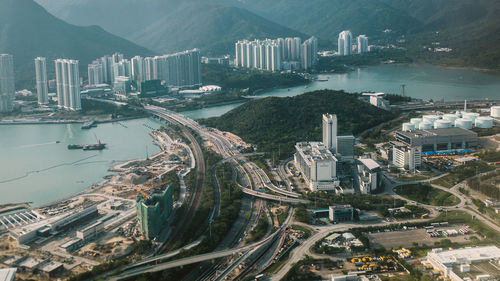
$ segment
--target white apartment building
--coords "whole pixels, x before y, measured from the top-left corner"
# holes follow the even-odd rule
[[[63,59],[55,59],[56,85],[58,101],[58,106],[65,109],[72,110],[81,110],[80,83],[79,69],[78,67],[79,63],[77,60]]]
[[[349,30],[345,30],[345,31],[340,32],[338,38],[338,55],[343,56],[353,55],[352,54],[352,34]]]
[[[14,77],[14,69],[13,56],[9,54],[0,54],[0,112],[11,112],[13,109],[13,103],[15,90]]]
[[[365,35],[359,35],[357,38],[357,50],[359,54],[365,53],[369,51],[368,48],[368,37]]]
[[[46,62],[46,58],[42,57],[39,57],[35,58],[35,67],[36,83],[38,102],[38,104],[48,104],[48,82],[47,77]]]

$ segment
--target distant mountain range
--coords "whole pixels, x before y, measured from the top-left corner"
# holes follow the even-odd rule
[[[82,25],[96,24],[113,33],[160,53],[177,51],[194,47],[202,48],[202,52],[219,54],[232,53],[233,44],[237,39],[285,36],[300,36],[304,38],[310,35],[318,36],[322,47],[334,49],[337,36],[341,30],[349,29],[355,34],[365,34],[373,39],[384,38],[382,31],[391,28],[393,38],[404,35],[407,40],[405,47],[411,48],[415,57],[421,59],[431,58],[436,63],[445,62],[461,65],[473,65],[494,68],[500,67],[500,22],[499,18],[500,6],[496,0],[335,0],[133,0],[36,0],[58,17],[71,23]],[[438,41],[440,46],[454,49],[455,53],[447,55],[441,54],[436,55],[421,51],[422,47]]]
[[[95,58],[107,54],[111,54],[116,51],[122,52],[128,56],[137,54],[150,55],[152,51],[105,31],[99,26],[92,26],[82,27],[66,23],[47,12],[43,7],[31,0],[0,0],[0,53],[9,53],[14,55],[14,62],[17,75],[16,80],[22,84],[34,79],[34,58],[38,56],[44,56],[51,60],[57,58],[69,58],[81,60],[82,68],[86,68],[86,64]],[[50,73],[53,69],[53,64],[49,62],[48,69]]]

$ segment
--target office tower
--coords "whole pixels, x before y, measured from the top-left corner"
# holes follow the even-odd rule
[[[359,54],[368,52],[368,37],[365,35],[359,35],[357,38],[357,50]]]
[[[56,81],[56,85],[58,101],[58,106],[61,108],[73,110],[81,110],[80,85],[79,69],[78,68],[79,63],[77,60],[61,59],[55,60]]]
[[[15,90],[14,79],[14,69],[13,56],[8,54],[0,54],[0,112],[11,112],[13,109],[13,103]]]
[[[317,48],[318,42],[317,44],[317,40],[314,36],[303,42],[301,50],[302,52],[301,56],[301,60],[302,68],[305,70],[310,70],[317,62]]]
[[[98,60],[93,62],[93,63],[88,65],[88,84],[90,85],[94,85],[103,84],[104,82],[105,77],[104,72],[104,67],[100,60]]]
[[[337,116],[334,114],[323,114],[322,119],[323,144],[330,150],[334,153],[338,152],[337,151]]]
[[[37,88],[38,103],[41,104],[48,104],[48,90],[47,77],[46,62],[46,58],[42,57],[37,57],[35,60],[36,88]]]
[[[352,35],[350,31],[346,30],[339,33],[338,40],[338,55],[343,56],[352,55]]]
[[[131,75],[133,80],[139,82],[141,82],[145,80],[145,65],[144,60],[141,56],[136,56],[131,59]]]

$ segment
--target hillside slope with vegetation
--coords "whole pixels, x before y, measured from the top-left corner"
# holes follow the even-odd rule
[[[234,109],[219,117],[201,120],[204,125],[235,133],[241,137],[247,142],[254,144],[260,151],[278,153],[280,150],[280,158],[289,157],[293,153],[295,143],[299,141],[320,141],[322,137],[321,120],[323,113],[337,113],[339,134],[358,134],[367,129],[394,118],[394,113],[382,110],[358,99],[360,95],[346,93],[342,91],[322,90],[291,97],[270,97],[248,102]]]

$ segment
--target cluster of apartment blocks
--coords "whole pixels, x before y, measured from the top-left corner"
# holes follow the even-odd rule
[[[182,88],[198,86],[202,85],[201,72],[201,57],[198,48],[173,54],[144,58],[136,56],[130,60],[124,59],[123,54],[116,53],[111,56],[104,56],[92,62],[88,67],[88,85],[98,85],[105,84],[112,85],[115,93],[122,94],[127,94],[131,81],[141,82],[153,80],[161,80],[165,86]],[[81,83],[78,60],[66,59],[56,59],[54,63],[55,67],[55,86],[57,95],[58,107],[69,110],[81,110]],[[0,54],[0,112],[12,112],[15,92],[14,61],[13,56],[8,54]],[[44,105],[49,103],[49,82],[47,74],[47,60],[43,57],[37,57],[34,61],[35,66],[36,86],[39,104]]]
[[[354,54],[353,50],[360,54],[364,53],[369,52],[368,37],[365,35],[360,35],[356,38],[357,44],[353,44],[353,36],[350,30],[345,30],[340,32],[338,38],[338,56],[346,56]]]
[[[301,172],[311,191],[334,191],[340,193],[346,193],[353,192],[353,190],[342,189],[338,175],[337,168],[341,162],[354,163],[354,149],[355,139],[353,135],[337,136],[337,116],[333,114],[323,114],[322,119],[322,124],[323,142],[300,142],[295,145],[296,151],[294,155],[294,161],[296,166]],[[362,193],[369,193],[373,191],[377,188],[379,180],[377,174],[380,169],[379,165],[374,161],[370,159],[359,159],[357,162],[359,173],[360,188]]]
[[[111,56],[104,56],[94,61],[88,65],[88,69],[89,85],[107,84],[112,85],[119,90],[122,86],[124,82],[135,81],[139,83],[144,81],[157,80],[164,81],[164,86],[184,88],[198,86],[202,85],[201,72],[201,57],[198,49],[194,49],[181,52],[152,57],[146,57],[136,56],[129,60],[124,58],[122,54],[116,53]]]
[[[296,70],[300,69],[309,70],[317,63],[318,44],[317,40],[314,36],[303,42],[300,37],[290,38],[283,38],[259,40],[247,41],[249,40],[241,40],[235,43],[235,59],[234,63],[236,67],[257,69],[267,71]]]

